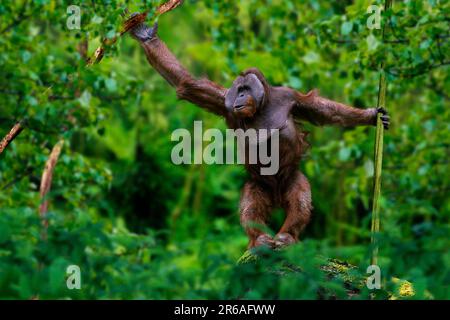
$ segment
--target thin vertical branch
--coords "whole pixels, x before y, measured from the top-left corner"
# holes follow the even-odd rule
[[[371,243],[372,247],[371,264],[376,265],[378,261],[378,250],[377,235],[380,229],[380,212],[379,203],[381,192],[381,177],[382,169],[383,147],[383,138],[384,130],[380,116],[378,114],[377,123],[375,147],[374,180],[374,191],[372,209],[371,234]],[[379,93],[378,91],[377,108],[381,107],[386,108],[386,92],[387,84],[385,72],[385,65],[383,61],[380,66]],[[392,0],[385,0],[385,11],[392,7]],[[386,27],[387,23],[383,24],[382,39],[385,40]]]
[[[48,192],[50,191],[51,187],[54,169],[60,154],[61,150],[63,146],[64,140],[60,140],[53,148],[47,161],[42,175],[40,187],[40,195],[41,203],[39,209],[39,216],[41,217],[44,229],[43,234],[43,239],[46,239],[46,233],[48,225],[48,220],[47,222],[46,215],[48,210],[49,202],[47,198]]]

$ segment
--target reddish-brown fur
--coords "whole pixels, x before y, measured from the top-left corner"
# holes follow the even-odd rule
[[[298,169],[299,162],[306,147],[305,133],[294,123],[294,119],[305,120],[319,125],[332,124],[345,126],[372,125],[376,123],[377,109],[357,109],[320,97],[316,91],[312,91],[307,94],[302,94],[288,87],[274,87],[269,85],[261,72],[255,68],[245,71],[241,76],[251,73],[257,76],[264,88],[265,93],[262,104],[251,117],[238,117],[225,108],[226,89],[206,79],[195,80],[178,61],[159,38],[156,36],[150,39],[141,40],[141,44],[144,49],[149,62],[170,84],[176,88],[178,97],[191,102],[207,110],[223,117],[230,128],[280,129],[280,167],[278,172],[271,176],[260,175],[260,164],[245,164],[250,176],[243,189],[240,207],[240,219],[249,237],[249,247],[265,244],[272,246],[289,244],[298,241],[299,235],[310,220],[312,207],[310,186],[307,179]],[[264,233],[257,225],[265,225],[274,207],[282,207],[286,213],[285,221],[274,240]],[[139,39],[140,34],[135,32],[134,36]]]

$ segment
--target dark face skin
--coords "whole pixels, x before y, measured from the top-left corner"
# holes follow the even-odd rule
[[[228,110],[230,110],[236,117],[245,118],[253,117],[257,110],[257,109],[261,107],[265,94],[263,85],[256,75],[250,73],[244,76],[239,76],[234,82],[232,87],[227,91],[225,104]]]

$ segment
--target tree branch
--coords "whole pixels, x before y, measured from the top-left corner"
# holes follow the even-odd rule
[[[1,140],[0,145],[0,155],[8,145],[21,133],[24,128],[23,121],[20,121],[15,124],[7,135]]]
[[[41,203],[39,209],[39,215],[42,220],[44,228],[43,237],[45,240],[46,236],[46,230],[48,226],[48,222],[46,218],[46,214],[48,210],[49,201],[46,197],[51,187],[54,169],[62,148],[63,146],[64,140],[60,140],[53,148],[46,163],[45,168],[42,175],[40,187],[40,195]]]
[[[4,185],[0,188],[1,190],[5,190],[12,186],[24,178],[33,174],[34,170],[34,167],[27,167],[24,173],[22,173],[18,176],[9,182]]]
[[[400,68],[388,68],[387,67],[386,72],[391,75],[403,78],[412,78],[425,74],[430,71],[434,69],[436,69],[443,66],[450,65],[450,61],[443,61],[443,62],[436,64],[431,64],[426,67],[423,69],[416,70],[413,68],[408,68],[404,69]]]

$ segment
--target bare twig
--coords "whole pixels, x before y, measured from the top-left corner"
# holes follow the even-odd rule
[[[0,188],[1,190],[5,190],[12,186],[24,178],[33,174],[34,167],[29,167],[27,168],[26,168],[25,172],[21,173],[20,175],[16,177],[12,180],[8,182]]]
[[[48,222],[46,218],[46,214],[48,210],[49,201],[46,199],[47,195],[50,190],[52,182],[53,172],[60,154],[62,147],[64,143],[64,140],[60,140],[53,148],[47,161],[42,175],[40,187],[40,195],[41,203],[39,209],[39,216],[41,217],[44,227],[43,238],[46,238],[46,230],[48,226]]]
[[[345,44],[354,44],[358,42],[353,40],[347,39],[331,38],[329,40],[334,43]]]
[[[163,14],[174,9],[183,3],[184,0],[170,0],[165,3],[159,6],[157,10],[157,14]]]
[[[408,68],[388,68],[387,67],[386,72],[391,75],[403,78],[412,78],[425,74],[430,71],[438,68],[444,66],[450,65],[450,61],[443,61],[443,62],[436,64],[431,64],[422,69],[415,69],[414,67]]]
[[[23,122],[22,121],[18,121],[20,122],[17,122],[6,136],[1,140],[0,145],[0,155],[8,145],[19,135],[24,128]]]

